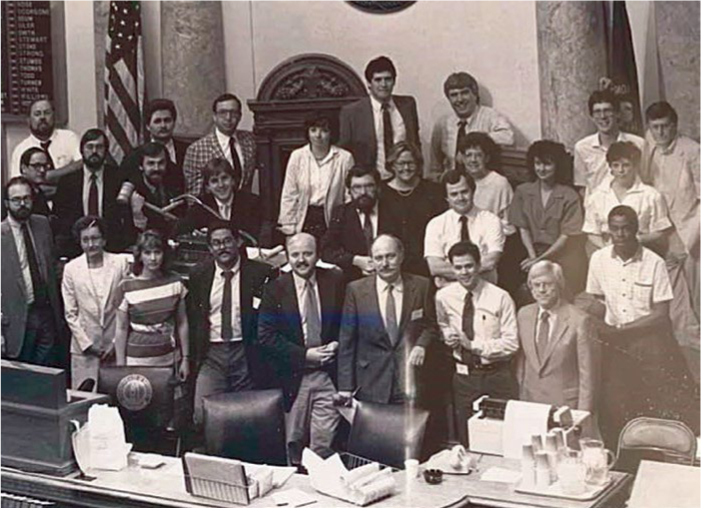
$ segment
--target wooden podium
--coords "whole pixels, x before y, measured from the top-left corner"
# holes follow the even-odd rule
[[[0,406],[2,423],[1,432],[2,443],[1,456],[2,465],[29,471],[65,475],[76,469],[71,442],[72,427],[71,420],[76,420],[82,424],[87,420],[88,410],[94,403],[108,403],[108,396],[66,389],[65,374],[63,370],[4,360],[0,363],[2,400]]]

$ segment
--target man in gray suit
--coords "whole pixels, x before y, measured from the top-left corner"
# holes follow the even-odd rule
[[[1,283],[2,335],[2,356],[20,361],[42,365],[47,365],[51,362],[55,338],[61,327],[61,313],[54,262],[55,258],[51,229],[45,217],[31,214],[33,203],[33,193],[31,185],[25,177],[13,177],[6,185],[3,197],[8,216],[1,224],[2,279]]]
[[[437,337],[434,300],[429,279],[401,272],[404,253],[401,241],[390,235],[382,234],[375,239],[371,250],[375,273],[352,283],[347,288],[339,337],[338,370],[338,383],[340,399],[349,400],[353,390],[358,400],[395,404],[414,402],[420,397],[421,383],[416,380],[424,361],[427,346]]]
[[[528,285],[536,302],[520,309],[517,319],[521,349],[517,358],[517,376],[521,400],[552,404],[559,406],[566,405],[573,409],[594,411],[600,371],[600,351],[599,342],[594,324],[589,316],[561,298],[565,284],[561,266],[545,259],[533,265],[528,274]]]

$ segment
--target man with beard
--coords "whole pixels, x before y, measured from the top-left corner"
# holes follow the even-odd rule
[[[286,248],[292,272],[284,274],[267,286],[261,305],[258,330],[258,340],[262,353],[281,379],[285,397],[288,457],[291,464],[300,465],[303,448],[308,445],[316,453],[325,458],[333,453],[331,446],[340,417],[334,405],[336,366],[336,355],[340,322],[340,309],[343,303],[343,276],[339,271],[316,268],[318,257],[316,239],[308,233],[299,233],[286,239]]]
[[[31,214],[33,199],[32,186],[27,180],[22,176],[11,178],[4,190],[3,200],[9,216],[1,222],[2,254],[1,292],[2,320],[2,357],[47,366],[51,361],[57,334],[61,327],[61,312],[55,268],[55,256],[51,231],[47,218]]]
[[[478,83],[473,76],[465,72],[459,72],[449,75],[444,84],[444,93],[453,110],[439,119],[434,126],[431,139],[431,176],[438,178],[446,171],[460,168],[459,163],[456,167],[456,155],[465,149],[463,143],[468,133],[473,132],[483,132],[489,135],[495,143],[502,145],[514,145],[514,134],[509,122],[502,114],[491,108],[480,104],[480,100]]]
[[[233,168],[240,183],[240,189],[251,190],[256,166],[256,149],[255,138],[252,132],[237,129],[242,116],[242,104],[238,97],[228,92],[217,97],[212,104],[214,130],[210,133],[196,141],[188,148],[183,166],[183,170],[187,192],[198,197],[204,188],[202,168],[214,157],[226,159]]]
[[[185,156],[189,143],[174,137],[173,135],[177,119],[177,111],[173,102],[168,99],[154,99],[148,103],[144,115],[144,126],[152,143],[158,143],[164,147],[166,156],[166,165],[164,179],[165,185],[179,195],[185,191],[185,180],[182,169]],[[136,183],[139,179],[139,170],[142,160],[142,152],[146,146],[145,144],[138,147],[125,157],[121,164],[120,168],[130,181]]]
[[[383,233],[373,242],[371,251],[376,273],[349,284],[346,293],[339,336],[338,377],[339,396],[343,400],[349,400],[355,391],[356,399],[386,404],[421,403],[425,402],[423,395],[428,384],[421,382],[421,370],[426,354],[426,350],[437,337],[434,301],[430,280],[424,277],[402,272],[401,267],[404,255],[404,249],[400,239]]]
[[[548,260],[543,260],[535,263],[528,272],[528,286],[536,302],[520,309],[517,318],[521,349],[517,357],[517,377],[521,400],[558,405],[592,412],[596,409],[596,398],[599,388],[600,346],[593,320],[586,314],[561,298],[566,285],[561,266]]]
[[[337,207],[333,214],[329,228],[322,240],[322,257],[324,261],[337,265],[344,271],[347,282],[375,272],[370,255],[370,247],[377,236],[391,230],[378,199],[380,187],[380,176],[378,172],[367,167],[355,166],[347,173],[346,182],[352,201]]]
[[[71,130],[55,128],[54,110],[50,101],[43,99],[33,102],[29,109],[28,124],[31,134],[17,145],[12,154],[9,172],[10,176],[16,176],[20,174],[20,159],[22,155],[28,148],[33,147],[41,148],[49,154],[49,160],[51,168],[47,175],[48,183],[44,186],[48,196],[52,196],[56,189],[55,187],[58,181],[62,176],[79,170],[81,166],[81,153],[79,149],[79,137]]]
[[[130,242],[132,236],[124,233],[129,230],[128,210],[117,202],[117,197],[124,179],[117,168],[105,163],[106,156],[108,152],[108,141],[103,130],[93,128],[85,132],[81,139],[80,150],[83,157],[83,170],[61,178],[54,201],[54,210],[57,216],[57,242],[60,254],[72,258],[80,254],[80,247],[70,233],[71,228],[78,218],[87,215],[99,216],[104,220],[106,227],[107,250],[115,252],[125,248]]]
[[[481,271],[481,249],[475,244],[463,241],[452,246],[448,252],[448,258],[458,281],[447,285],[436,293],[436,315],[445,345],[451,350],[454,367],[452,384],[456,435],[463,445],[468,446],[467,421],[473,412],[473,403],[479,396],[486,395],[501,399],[517,398],[518,390],[511,369],[511,359],[519,347],[515,305],[506,291],[483,279]]]
[[[271,277],[270,266],[240,256],[242,241],[237,231],[228,222],[216,221],[208,225],[207,240],[213,259],[205,261],[194,270],[190,277],[190,285],[187,299],[188,319],[191,331],[190,346],[196,381],[194,401],[194,423],[199,426],[203,423],[203,399],[208,395],[247,390],[265,386],[269,381],[255,344],[257,334],[258,312],[264,284]]]
[[[339,146],[351,152],[357,164],[375,168],[383,180],[388,180],[393,176],[385,168],[386,157],[393,145],[401,141],[408,141],[420,149],[421,145],[416,100],[411,96],[401,96],[392,94],[396,81],[397,72],[393,62],[385,56],[381,56],[369,62],[365,70],[365,76],[370,95],[341,108],[340,116],[340,127]]]
[[[154,142],[144,144],[139,151],[140,155],[139,174],[134,180],[135,189],[131,201],[133,221],[134,227],[142,231],[149,229],[157,229],[167,236],[170,236],[177,224],[176,220],[170,219],[144,206],[145,202],[164,209],[181,191],[168,185],[166,176],[168,163],[165,145]],[[185,207],[180,207],[170,212],[174,217],[185,212]]]
[[[42,185],[46,184],[46,174],[51,168],[49,156],[43,149],[35,147],[31,147],[24,152],[20,159],[20,172],[31,184],[33,189],[34,195],[32,214],[42,215],[47,217],[51,214],[47,198],[42,189]]]
[[[644,416],[682,420],[697,434],[699,430],[699,399],[678,346],[673,338],[669,312],[673,294],[664,260],[638,242],[638,214],[625,204],[612,209],[608,216],[608,226],[612,244],[595,252],[591,258],[586,291],[595,297],[605,309],[605,320],[600,325],[600,335],[604,344],[603,381],[601,430],[608,447],[615,447],[620,432],[626,423],[635,417]]]
[[[638,136],[620,131],[619,125],[620,119],[620,100],[611,90],[597,90],[590,95],[588,102],[590,118],[596,127],[597,132],[583,138],[576,143],[574,149],[574,184],[578,189],[582,197],[586,197],[604,182],[610,182],[609,169],[606,157],[609,147],[615,142],[630,141],[642,151],[644,144],[644,140]]]

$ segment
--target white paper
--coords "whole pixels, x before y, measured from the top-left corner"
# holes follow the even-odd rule
[[[290,477],[297,471],[297,467],[283,466],[275,466],[254,464],[245,462],[242,462],[247,473],[251,476],[255,476],[260,468],[272,469],[273,475],[272,484],[273,482],[273,488],[277,488],[283,486]]]
[[[537,434],[539,435],[547,433],[547,423],[551,405],[513,400],[507,402],[502,434],[503,456],[507,458],[520,459],[521,457],[523,444],[530,444],[532,435]]]
[[[274,502],[278,505],[284,505],[293,508],[305,506],[317,502],[316,498],[298,489],[289,489],[272,495]]]
[[[117,408],[101,404],[90,406],[88,413],[90,456],[91,467],[95,469],[114,470],[124,469],[127,465],[127,457],[132,445],[125,442],[124,426]]]
[[[484,481],[506,483],[515,483],[519,481],[522,475],[521,472],[511,470],[500,467],[491,467],[484,472],[480,477],[480,481]]]

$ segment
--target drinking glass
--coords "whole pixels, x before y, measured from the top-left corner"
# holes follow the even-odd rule
[[[594,439],[581,439],[580,444],[582,455],[582,461],[586,469],[586,483],[594,485],[602,485],[608,482],[609,478],[609,470],[615,461],[615,456],[611,451],[606,449],[602,441]]]

